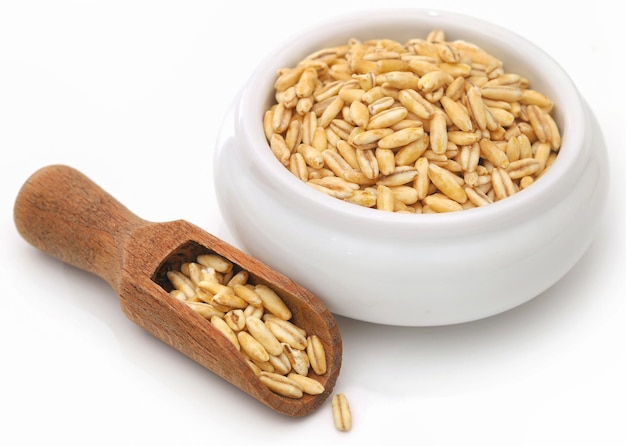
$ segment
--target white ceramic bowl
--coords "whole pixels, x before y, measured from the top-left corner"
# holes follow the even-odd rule
[[[337,18],[290,39],[268,56],[250,78],[225,119],[215,154],[215,185],[220,211],[240,247],[293,279],[320,297],[336,315],[377,323],[404,326],[431,326],[466,322],[501,313],[534,298],[561,279],[583,255],[593,239],[606,202],[608,163],[603,137],[589,109],[567,74],[552,58],[527,40],[494,24],[448,12],[424,10],[381,10]],[[433,29],[444,29],[447,39],[462,39],[477,44],[504,61],[506,71],[524,74],[534,88],[546,94],[557,104],[555,118],[562,132],[562,148],[550,170],[530,187],[506,199],[481,208],[444,214],[410,215],[385,212],[346,203],[316,191],[293,176],[272,154],[262,131],[262,116],[273,100],[273,85],[278,68],[291,66],[310,53],[325,47],[344,43],[350,38],[390,38],[402,41],[415,37],[424,37]]]

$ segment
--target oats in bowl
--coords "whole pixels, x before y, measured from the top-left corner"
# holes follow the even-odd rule
[[[420,9],[388,9],[334,18],[288,39],[258,66],[228,111],[215,150],[214,178],[219,207],[236,244],[318,295],[335,314],[375,323],[410,326],[429,326],[466,322],[494,315],[529,301],[559,281],[578,261],[594,239],[606,204],[608,184],[608,159],[603,137],[595,118],[569,76],[551,56],[524,38],[500,26],[460,14]],[[370,44],[386,56],[412,48],[438,48],[437,55],[382,59],[364,54]],[[469,48],[485,61],[470,63]],[[421,109],[434,111],[430,118],[420,117]],[[458,51],[460,62],[449,62]],[[334,82],[323,77],[332,71]]]
[[[309,55],[295,65],[279,69],[274,86],[275,103],[264,113],[263,124],[265,135],[276,158],[297,178],[323,193],[348,202],[385,211],[415,213],[450,212],[481,206],[506,198],[529,186],[550,167],[561,146],[560,130],[551,115],[554,105],[550,98],[531,87],[523,75],[506,71],[503,61],[465,40],[447,41],[443,30],[433,30],[426,35],[401,42],[384,38],[361,41],[353,38],[341,45],[321,49]]]

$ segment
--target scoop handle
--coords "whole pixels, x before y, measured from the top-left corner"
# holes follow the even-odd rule
[[[121,277],[125,245],[134,230],[148,222],[140,218],[91,180],[74,168],[63,165],[51,165],[39,169],[28,178],[18,193],[14,206],[14,221],[18,231],[26,241],[43,251],[73,266],[100,276],[117,289]]]

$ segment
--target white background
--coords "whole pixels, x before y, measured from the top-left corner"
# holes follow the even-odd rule
[[[0,272],[3,293],[0,314],[0,445],[135,445],[286,444],[350,444],[397,439],[420,445],[626,445],[626,311],[624,277],[624,189],[626,109],[624,46],[626,41],[618,3],[601,0],[583,4],[529,0],[523,2],[483,1],[290,1],[29,1],[2,1],[0,8]],[[344,12],[380,7],[418,6],[467,13],[505,26],[542,47],[568,71],[601,123],[611,159],[611,188],[608,210],[595,243],[567,277],[526,305],[489,319],[456,326],[429,328],[387,327],[338,318],[344,344],[343,368],[335,389],[349,396],[354,422],[351,432],[339,433],[332,424],[330,401],[308,417],[293,419],[275,413],[135,326],[124,316],[108,283],[40,253],[22,240],[13,225],[12,208],[17,191],[30,174],[46,164],[67,163],[84,172],[143,218],[154,221],[187,220],[232,242],[216,208],[212,175],[212,151],[225,108],[269,49],[305,27]]]

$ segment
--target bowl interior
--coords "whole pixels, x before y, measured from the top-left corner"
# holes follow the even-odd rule
[[[268,173],[267,181],[274,181],[284,200],[292,199],[301,206],[304,198],[313,215],[330,211],[335,217],[370,221],[377,225],[391,224],[397,229],[404,226],[409,230],[417,223],[438,228],[461,221],[466,228],[472,228],[471,221],[476,219],[477,229],[486,221],[493,221],[494,214],[506,214],[512,220],[529,211],[524,205],[548,199],[558,199],[551,191],[579,155],[585,119],[581,99],[572,81],[556,61],[534,44],[514,33],[497,25],[476,18],[449,12],[415,9],[390,10],[371,11],[339,17],[316,26],[286,40],[284,44],[269,55],[253,74],[241,102],[239,121],[258,171]],[[445,214],[407,215],[380,211],[346,203],[317,192],[297,179],[275,159],[262,132],[262,115],[273,102],[273,87],[278,69],[293,66],[309,54],[326,47],[344,44],[352,37],[360,40],[388,38],[403,42],[412,38],[424,38],[434,29],[444,30],[447,40],[463,40],[477,45],[504,62],[505,71],[523,75],[529,79],[531,87],[547,95],[555,104],[554,117],[561,131],[562,143],[559,155],[549,171],[529,188],[510,197],[481,208]]]

